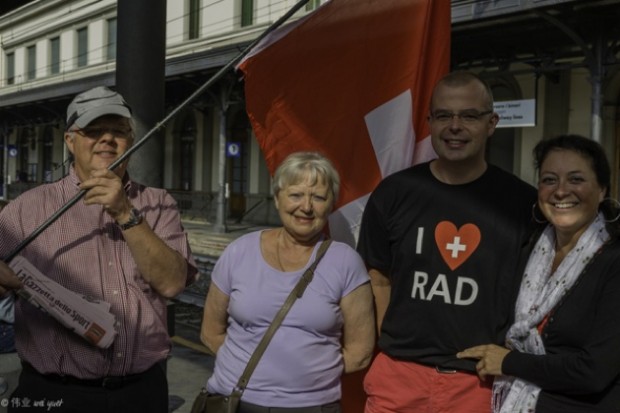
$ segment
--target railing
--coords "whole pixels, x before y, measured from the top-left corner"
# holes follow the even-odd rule
[[[217,200],[217,193],[193,191],[167,190],[176,200],[180,211],[183,217],[189,219],[203,219],[210,222],[214,222],[216,218]],[[268,194],[245,194],[246,211],[236,218],[236,223],[247,222],[259,225],[275,225],[279,224],[279,218],[275,209],[272,196]],[[227,216],[226,219],[232,219],[235,217]]]
[[[526,12],[532,9],[555,5],[562,3],[567,3],[579,1],[580,0],[451,0],[451,19],[452,23],[463,23],[463,22],[504,15],[508,15],[512,13]]]
[[[191,219],[195,218],[199,218],[207,220],[213,219],[215,212],[215,196],[212,192],[196,191],[167,190],[177,202],[180,212],[183,216]]]
[[[183,218],[192,220],[196,219],[214,222],[216,217],[217,199],[217,193],[213,193],[204,191],[192,191],[172,190],[168,189],[168,191],[177,202],[179,210]],[[244,213],[236,219],[237,223],[246,222],[258,225],[279,225],[279,218],[277,212],[274,207],[272,195],[266,194],[250,194],[246,196],[246,209]],[[24,192],[42,184],[40,183],[15,182],[7,186],[7,195],[6,200],[9,201],[16,198]]]

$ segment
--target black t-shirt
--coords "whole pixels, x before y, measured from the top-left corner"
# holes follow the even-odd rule
[[[391,175],[382,181],[370,197],[364,212],[358,246],[358,250],[370,268],[376,268],[391,277],[391,298],[382,326],[379,342],[382,351],[394,358],[475,371],[475,362],[455,359],[457,352],[473,345],[504,342],[505,332],[510,325],[520,278],[517,269],[520,248],[526,243],[530,231],[532,204],[537,201],[535,188],[491,164],[479,179],[463,185],[448,185],[437,180],[431,173],[428,162]]]

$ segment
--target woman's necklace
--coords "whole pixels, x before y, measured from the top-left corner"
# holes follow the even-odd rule
[[[308,259],[314,248],[313,246],[308,246],[306,251],[299,251],[294,248],[293,247],[289,248],[289,257],[291,257],[291,252],[294,251],[293,259],[288,259],[288,264],[292,267],[291,271],[286,269],[281,259],[280,244],[284,244],[284,229],[280,229],[276,241],[276,259],[278,264],[281,271],[285,272],[292,271],[296,271],[306,265],[301,262],[306,263]]]
[[[282,230],[279,230],[278,235],[276,241],[276,258],[280,269],[284,272],[286,272],[286,271],[281,261],[280,254],[280,244],[282,237]]]

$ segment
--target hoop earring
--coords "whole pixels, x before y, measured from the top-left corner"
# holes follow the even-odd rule
[[[614,211],[614,208],[617,212],[616,217],[610,220],[605,220],[606,223],[612,223],[618,221],[619,218],[620,220],[620,202],[617,200],[610,197],[609,198],[605,198],[602,202],[608,201],[610,204],[610,211]]]
[[[532,216],[535,222],[540,224],[547,223],[547,222],[546,218],[540,219],[536,216],[536,211],[537,203],[534,203],[532,206]]]

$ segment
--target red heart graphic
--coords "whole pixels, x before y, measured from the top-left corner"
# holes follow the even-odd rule
[[[452,222],[446,221],[442,221],[436,226],[435,233],[435,238],[437,246],[444,260],[449,267],[454,270],[466,261],[477,248],[481,239],[481,233],[477,226],[473,224],[465,224],[458,230]]]

